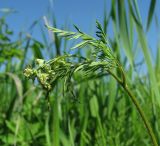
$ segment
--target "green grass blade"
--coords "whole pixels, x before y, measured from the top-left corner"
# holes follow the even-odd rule
[[[155,76],[155,74],[151,58],[149,49],[147,43],[146,37],[142,27],[136,23],[136,27],[138,35],[138,38],[140,42],[141,46],[144,56],[147,66],[150,78],[151,84],[152,89],[151,89],[154,93],[156,97],[156,99],[160,107],[160,95],[158,87]]]
[[[115,104],[116,90],[116,85],[117,87],[116,82],[113,78],[110,78],[109,87],[109,97],[108,101],[109,99],[108,106],[108,117],[111,118],[112,111],[114,106],[116,103]]]
[[[156,60],[156,71],[160,71],[160,42],[158,45],[157,51],[156,55],[157,53]]]
[[[147,32],[149,29],[150,25],[152,21],[153,16],[156,4],[156,0],[151,0],[150,5],[149,11],[148,14],[147,27]]]
[[[118,0],[118,11],[119,25],[120,37],[123,43],[125,53],[128,59],[130,64],[131,64],[132,67],[133,65],[133,59],[132,50],[129,38],[129,33],[127,21],[127,14],[126,16],[127,10],[125,8],[125,2],[120,0]]]
[[[22,98],[23,92],[23,88],[22,83],[19,77],[16,75],[10,72],[5,73],[14,80],[16,86],[17,92],[20,98]]]

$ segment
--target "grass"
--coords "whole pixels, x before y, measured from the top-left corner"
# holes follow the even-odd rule
[[[160,119],[158,115],[160,114],[159,105],[159,71],[159,63],[160,57],[158,47],[156,60],[150,55],[149,42],[146,35],[150,28],[155,16],[154,10],[156,4],[155,0],[151,1],[146,22],[146,28],[141,19],[137,1],[120,2],[120,0],[113,0],[111,6],[111,11],[104,15],[103,27],[97,22],[97,34],[96,38],[84,33],[75,25],[76,32],[60,30],[56,28],[56,19],[53,19],[53,27],[48,27],[48,29],[53,31],[54,42],[47,41],[44,31],[41,32],[45,42],[40,42],[31,37],[23,36],[12,43],[12,33],[8,29],[8,33],[4,33],[5,21],[5,16],[0,21],[0,38],[1,46],[0,51],[1,55],[0,57],[1,69],[0,78],[1,82],[0,87],[1,98],[0,105],[0,145],[5,146],[16,145],[29,146],[27,145],[42,146],[91,146],[101,146],[105,145],[110,146],[139,146],[144,145],[148,146],[152,145],[157,146],[160,144],[160,137],[159,132]],[[114,38],[106,38],[107,30],[109,22],[113,23]],[[70,44],[62,37],[66,37],[72,41],[78,40],[77,45],[71,47],[71,51],[66,50]],[[136,61],[138,57],[135,50],[142,53],[144,61],[140,63]],[[147,67],[145,73],[140,73],[139,68],[145,66]],[[25,69],[24,74],[32,79],[28,80],[23,74],[24,67]],[[28,55],[32,55],[34,59],[28,58]],[[19,52],[19,48],[26,48],[23,50]],[[63,43],[68,46],[63,48]],[[46,62],[46,56],[50,59]],[[31,64],[26,67],[26,64]],[[53,49],[55,50],[52,55]]]

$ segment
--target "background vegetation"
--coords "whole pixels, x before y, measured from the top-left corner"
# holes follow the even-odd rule
[[[115,80],[115,79],[107,75],[98,78],[93,75],[86,79],[85,75],[80,76],[75,74],[72,86],[73,94],[69,92],[63,92],[63,80],[59,80],[55,89],[49,94],[50,104],[50,109],[48,109],[48,103],[45,91],[38,85],[36,81],[29,80],[24,77],[23,72],[24,68],[29,64],[35,66],[34,62],[36,58],[47,60],[66,53],[70,53],[70,49],[75,42],[71,43],[53,33],[52,36],[53,41],[49,43],[45,30],[40,30],[42,33],[43,41],[41,42],[33,38],[32,35],[27,35],[20,31],[18,38],[14,40],[12,38],[14,34],[5,20],[7,16],[3,15],[0,19],[0,109],[0,145],[5,146],[85,146],[152,146],[151,142],[143,123],[135,107],[128,96]],[[156,56],[151,55],[150,42],[146,36],[150,28],[152,21],[157,21],[157,31],[159,27],[158,18],[154,13],[154,9],[156,4],[156,0],[151,0],[145,26],[142,21],[139,11],[137,0],[129,0],[125,2],[121,0],[112,0],[110,13],[108,13],[104,10],[103,28],[107,35],[108,26],[111,22],[114,32],[114,37],[107,36],[115,57],[121,62],[127,76],[127,81],[132,91],[137,98],[145,112],[160,145],[160,116],[159,118],[160,110],[160,49],[157,41],[157,48],[153,48],[156,53]],[[89,58],[91,55],[90,49],[75,50],[74,53],[85,56]],[[56,20],[54,16],[52,20],[52,25],[56,28]],[[45,23],[48,23],[47,19],[45,17]],[[59,26],[64,29],[68,29],[63,26]],[[77,60],[79,63],[81,60]],[[33,30],[34,25],[32,25]]]

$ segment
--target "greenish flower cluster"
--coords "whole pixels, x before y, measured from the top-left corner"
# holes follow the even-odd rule
[[[36,66],[35,68],[31,68],[29,65],[24,71],[24,75],[28,78],[33,80],[37,79],[42,86],[45,90],[50,91],[54,86],[60,77],[61,78],[65,77],[69,73],[71,66],[71,64],[70,63],[65,61],[65,59],[61,57],[57,57],[57,58],[51,60],[47,62],[46,62],[42,59],[36,59],[35,64],[36,62]]]
[[[34,80],[37,78],[39,82],[45,90],[49,90],[47,91],[51,90],[50,78],[55,74],[53,73],[55,72],[51,71],[51,67],[47,64],[45,62],[43,59],[36,59],[35,64],[36,62],[36,67],[38,67],[34,69],[29,66],[24,70],[24,74],[26,77],[31,79]]]

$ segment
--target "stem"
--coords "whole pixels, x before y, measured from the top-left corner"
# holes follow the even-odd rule
[[[131,91],[127,86],[128,85],[122,84],[121,84],[125,91],[127,92],[135,106],[136,106],[136,108],[139,113],[141,117],[148,132],[148,134],[149,134],[151,139],[154,146],[158,146],[158,144],[155,136],[152,129],[150,124],[148,120],[145,115],[145,114],[142,109],[138,101],[134,95],[133,95]]]
[[[56,89],[56,96],[54,97],[55,99],[53,105],[53,110],[52,108],[53,112],[53,146],[59,146],[59,137],[60,139],[59,134],[59,119],[58,104],[59,104],[58,99],[58,86]]]
[[[152,141],[153,145],[154,146],[158,146],[158,145],[155,134],[154,134],[151,126],[149,122],[146,117],[146,116],[141,107],[138,101],[131,91],[128,87],[126,83],[126,80],[124,72],[122,67],[120,65],[119,67],[121,68],[119,68],[122,74],[122,80],[121,80],[112,72],[108,70],[108,71],[116,80],[123,88],[127,93],[131,99],[133,103],[136,107],[136,108],[142,119],[145,126]]]
[[[158,146],[157,139],[156,141],[156,136],[154,134],[150,124],[147,118],[146,117],[146,116],[140,105],[138,101],[131,91],[128,87],[126,83],[126,80],[124,72],[122,68],[122,67],[120,68],[122,75],[122,80],[119,79],[115,74],[110,71],[109,72],[117,81],[123,88],[127,93],[136,107],[136,108],[142,119],[145,126],[152,141],[153,145],[154,146]]]

